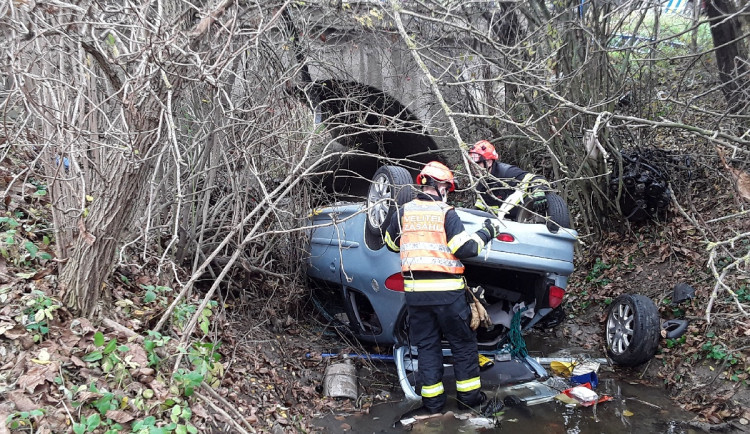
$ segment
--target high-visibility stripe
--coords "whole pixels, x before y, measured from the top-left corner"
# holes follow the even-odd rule
[[[385,244],[394,251],[398,252],[400,249],[399,247],[394,241],[391,237],[390,233],[386,231],[386,233],[384,239]]]
[[[434,265],[440,267],[450,267],[454,268],[463,266],[461,262],[457,260],[453,260],[444,258],[430,257],[411,257],[405,258],[402,262],[402,267],[406,267],[407,269],[412,270],[416,268],[416,266],[423,265]],[[442,271],[437,269],[433,271]]]
[[[476,377],[466,380],[456,381],[456,387],[458,392],[467,392],[481,388],[481,384],[480,377]]]
[[[401,246],[405,249],[412,250],[431,250],[445,252],[449,252],[448,246],[439,243],[417,242],[413,242],[411,243],[406,243]]]
[[[407,292],[438,291],[460,290],[465,288],[465,279],[460,278],[456,279],[430,279],[416,280],[404,279],[404,290]]]
[[[486,206],[484,201],[480,198],[478,198],[475,203],[474,206],[478,209],[486,211],[493,210],[497,211],[501,207],[493,205],[487,206]]]
[[[423,386],[421,389],[421,394],[423,397],[430,398],[438,396],[444,393],[443,382],[438,383],[433,385],[427,386]]]
[[[448,247],[451,253],[455,254],[456,251],[467,242],[472,239],[470,234],[463,230],[462,232],[453,237],[448,243]]]

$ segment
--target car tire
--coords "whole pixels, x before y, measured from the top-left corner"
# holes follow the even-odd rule
[[[651,299],[641,295],[625,294],[616,298],[609,307],[607,311],[606,334],[607,354],[614,363],[624,366],[638,366],[650,360],[655,354],[658,348],[660,332],[660,321],[657,308]]]
[[[561,228],[571,228],[569,209],[562,197],[555,193],[546,192],[547,205],[546,218],[542,219],[531,210],[531,200],[527,201],[520,209],[516,220],[519,222],[532,223],[545,223],[551,232],[556,232]]]
[[[399,206],[413,199],[416,190],[407,186],[411,185],[411,175],[405,168],[387,165],[379,168],[373,176],[367,195],[367,207],[366,230],[369,234],[382,238],[393,214]]]
[[[548,207],[547,208],[547,215],[549,219],[547,223],[548,227],[551,231],[556,232],[560,227],[568,229],[572,227],[570,221],[570,216],[568,207],[562,197],[554,193],[548,192],[546,195]]]

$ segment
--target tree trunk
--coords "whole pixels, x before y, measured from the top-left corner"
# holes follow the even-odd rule
[[[104,291],[104,283],[111,272],[115,259],[116,249],[128,227],[132,224],[134,212],[138,205],[138,200],[141,196],[147,173],[147,164],[140,164],[140,167],[132,167],[113,179],[108,192],[94,199],[88,218],[80,217],[78,221],[78,232],[74,239],[65,264],[60,273],[58,282],[62,297],[68,307],[84,316],[90,317],[96,312],[98,303]]]
[[[732,0],[709,0],[706,5],[708,18],[711,25],[711,32],[714,45],[719,73],[719,78],[722,84],[722,91],[725,97],[729,110],[734,113],[744,112],[749,98],[744,94],[748,89],[748,83],[746,78],[741,76],[747,72],[747,53],[741,39],[742,31]]]

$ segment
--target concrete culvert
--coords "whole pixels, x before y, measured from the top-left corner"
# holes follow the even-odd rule
[[[313,84],[313,93],[318,103],[318,119],[343,148],[352,152],[332,161],[325,170],[331,172],[320,180],[327,193],[332,193],[340,200],[358,200],[365,199],[375,172],[385,164],[396,164],[407,169],[412,179],[425,163],[434,159],[438,148],[432,137],[424,134],[422,122],[399,102],[381,90],[360,83],[329,80]]]

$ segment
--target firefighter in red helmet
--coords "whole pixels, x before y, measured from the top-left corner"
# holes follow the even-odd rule
[[[518,189],[522,189],[527,197],[532,198],[531,207],[534,212],[543,213],[547,211],[547,203],[546,194],[550,189],[548,181],[541,176],[531,174],[515,166],[500,162],[495,146],[486,140],[480,140],[474,144],[468,152],[470,159],[487,171],[490,176],[480,181],[477,187],[477,199],[474,207],[485,210],[498,210],[509,197]],[[519,207],[515,205],[506,217],[515,221],[519,211]]]
[[[418,368],[417,389],[422,397],[422,406],[416,412],[441,413],[446,401],[442,380],[443,372],[442,337],[449,342],[453,356],[458,403],[468,407],[477,407],[487,399],[481,389],[476,335],[470,326],[471,310],[467,300],[466,284],[463,277],[464,267],[459,259],[476,256],[487,243],[499,234],[499,222],[495,219],[486,219],[482,228],[473,233],[467,232],[456,211],[446,203],[448,193],[456,190],[452,172],[444,164],[434,161],[426,164],[416,178],[421,190],[415,199],[403,205],[393,216],[386,230],[384,239],[388,249],[400,253],[409,323],[410,343],[418,348]]]

